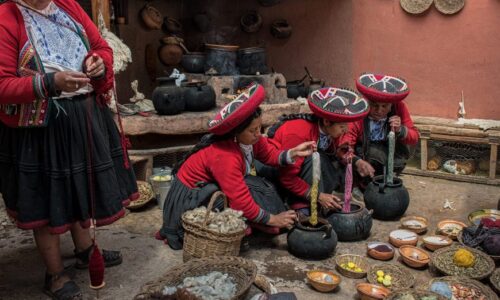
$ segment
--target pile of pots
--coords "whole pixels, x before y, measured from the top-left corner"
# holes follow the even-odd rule
[[[159,84],[153,92],[152,99],[155,109],[159,115],[173,115],[181,113],[184,111],[206,111],[212,109],[216,104],[216,95],[214,89],[205,82],[201,81],[189,82],[183,82],[180,87],[175,84],[175,78],[165,77],[157,78]]]

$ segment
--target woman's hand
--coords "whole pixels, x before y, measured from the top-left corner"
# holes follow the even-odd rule
[[[342,209],[341,200],[341,199],[331,194],[324,193],[320,193],[318,200],[321,206],[327,209]]]
[[[360,159],[355,163],[358,173],[363,177],[369,176],[372,177],[375,175],[375,171],[371,164],[364,160]]]
[[[305,157],[311,155],[315,151],[317,151],[317,147],[316,142],[312,141],[308,141],[308,142],[301,143],[301,144],[291,149],[290,150],[290,156],[293,161],[297,157]]]
[[[395,115],[389,118],[389,123],[391,127],[395,132],[395,133],[399,133],[401,129],[401,118],[399,116]]]
[[[290,228],[293,226],[294,222],[298,220],[298,218],[296,212],[292,210],[288,210],[277,215],[271,215],[267,225],[270,226],[281,228]]]
[[[86,61],[85,62],[85,68],[87,76],[91,78],[99,77],[103,75],[105,70],[105,66],[103,61],[101,57],[95,53],[91,55],[93,56],[88,57]]]
[[[56,72],[54,76],[54,80],[56,88],[56,90],[60,91],[69,92],[74,92],[78,90],[90,82],[90,80],[86,74],[80,72],[68,71],[62,71],[60,72]]]

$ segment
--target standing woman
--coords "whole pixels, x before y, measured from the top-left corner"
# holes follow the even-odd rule
[[[321,158],[321,179],[319,185],[318,203],[326,209],[341,209],[340,199],[331,193],[342,188],[342,171],[336,157],[338,151],[337,144],[337,139],[347,132],[348,123],[361,119],[368,114],[368,102],[353,91],[331,87],[316,90],[308,96],[308,104],[313,114],[296,114],[282,116],[279,122],[269,129],[268,135],[272,144],[281,145],[281,149],[293,147],[305,141],[315,141]],[[280,182],[290,195],[289,200],[293,209],[300,209],[304,214],[308,214],[309,198],[312,181],[312,161],[311,157],[297,159],[294,164],[289,165],[279,170],[279,176]]]
[[[265,92],[261,85],[254,83],[247,88],[234,100],[225,106],[208,125],[211,134],[205,135],[197,145],[187,154],[174,170],[175,177],[165,202],[163,214],[163,225],[160,231],[160,238],[166,238],[169,246],[175,250],[182,249],[183,231],[181,224],[181,217],[184,212],[202,205],[206,205],[212,193],[219,189],[226,194],[231,208],[243,212],[243,216],[250,221],[257,224],[280,228],[292,226],[297,217],[293,211],[287,211],[281,199],[270,182],[255,175],[254,158],[266,164],[276,166],[291,163],[297,157],[311,155],[314,149],[313,142],[305,142],[290,150],[280,151],[268,143],[266,138],[262,137],[261,130],[262,119],[259,105],[264,100]]]
[[[113,88],[112,51],[81,7],[73,0],[11,0],[0,5],[0,188],[8,213],[20,229],[33,230],[36,244],[46,266],[44,291],[55,299],[82,299],[80,289],[63,271],[60,248],[60,234],[70,231],[75,245],[76,268],[88,268],[89,256],[93,249],[93,242],[89,233],[90,219],[95,216],[98,226],[110,224],[125,215],[123,206],[138,197],[135,177],[129,165],[124,145],[106,103],[107,96]],[[120,264],[122,260],[120,252],[102,250],[106,266]]]

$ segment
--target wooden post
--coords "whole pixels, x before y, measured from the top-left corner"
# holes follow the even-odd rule
[[[105,24],[108,29],[110,28],[110,13],[109,0],[91,0],[92,6],[92,19],[96,26],[98,25],[98,15],[99,11],[101,12],[104,18]]]
[[[490,155],[489,174],[489,178],[491,179],[495,179],[496,175],[496,171],[498,155],[498,145],[500,141],[500,138],[496,139],[494,138],[490,138]]]
[[[421,162],[421,170],[427,170],[428,156],[428,141],[430,137],[430,130],[421,130],[420,132],[420,136]]]

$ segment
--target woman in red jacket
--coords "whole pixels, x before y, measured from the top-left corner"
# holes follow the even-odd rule
[[[317,142],[317,146],[321,159],[321,179],[319,187],[319,196],[318,200],[321,206],[327,209],[341,208],[340,199],[332,195],[333,191],[342,189],[342,172],[335,157],[338,150],[336,140],[347,131],[347,124],[362,118],[368,113],[368,102],[354,92],[349,90],[330,87],[317,90],[309,94],[308,104],[313,114],[299,114],[282,116],[279,122],[269,129],[268,134],[270,142],[283,149],[294,147],[302,142],[312,140]],[[312,161],[310,157],[296,159],[295,163],[279,169],[279,177],[281,185],[291,194],[289,200],[295,210],[309,207],[309,196],[312,179]],[[307,215],[307,208],[302,211]]]
[[[70,231],[74,242],[78,268],[86,268],[94,245],[89,233],[90,219],[94,217],[98,226],[111,223],[125,215],[124,205],[138,197],[135,177],[131,168],[124,165],[128,158],[122,148],[122,141],[111,114],[105,103],[106,96],[113,88],[112,50],[102,38],[94,24],[75,0],[11,0],[0,4],[0,189],[9,215],[13,218],[19,228],[33,230],[36,244],[47,268],[44,291],[55,299],[78,299],[82,297],[79,287],[64,272],[59,245],[61,234]],[[123,260],[119,251],[102,251],[106,266],[119,264]]]
[[[314,148],[314,142],[308,141],[290,150],[280,151],[268,143],[266,138],[261,136],[261,111],[259,107],[265,96],[264,88],[260,85],[253,83],[235,99],[224,107],[209,124],[209,130],[212,134],[205,135],[201,140],[184,158],[177,166],[178,170],[174,169],[175,177],[165,201],[163,216],[164,222],[160,232],[160,238],[166,238],[170,247],[177,250],[182,248],[183,231],[180,218],[183,212],[206,204],[211,194],[219,189],[226,194],[231,208],[242,211],[245,218],[254,223],[279,228],[288,227],[292,225],[296,219],[294,211],[287,211],[284,204],[272,185],[264,179],[254,175],[254,158],[268,165],[276,166],[291,163],[297,157],[311,155]],[[221,209],[220,203],[217,208]]]
[[[387,135],[390,130],[394,130],[396,137],[396,144],[394,160],[394,171],[398,173],[402,172],[409,157],[409,151],[408,146],[415,145],[419,138],[419,133],[412,120],[407,107],[403,100],[409,95],[409,89],[407,83],[403,80],[392,76],[373,74],[362,74],[356,82],[357,89],[370,101],[370,113],[365,119],[349,124],[349,132],[340,139],[339,144],[346,144],[355,150],[356,155],[353,159],[353,163],[356,167],[358,172],[365,179],[360,182],[362,186],[366,185],[370,178],[376,175],[382,175],[387,161],[388,148],[387,143]]]

